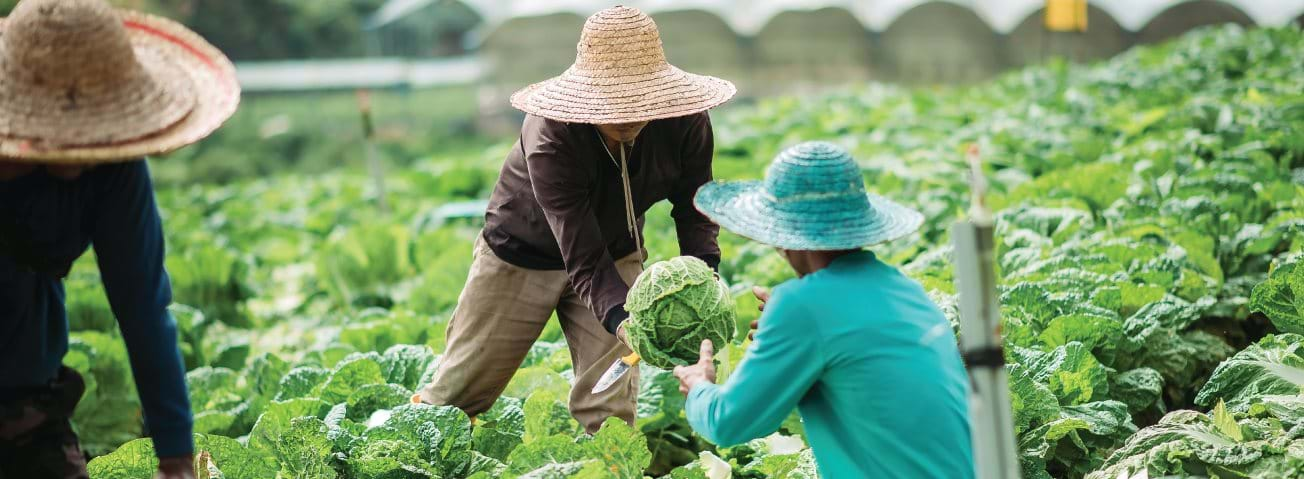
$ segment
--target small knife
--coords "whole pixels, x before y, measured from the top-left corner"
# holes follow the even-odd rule
[[[603,392],[608,389],[627,373],[631,368],[635,366],[641,361],[641,356],[635,352],[618,359],[609,367],[599,379],[590,392],[595,395]]]

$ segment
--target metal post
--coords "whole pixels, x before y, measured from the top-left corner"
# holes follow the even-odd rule
[[[952,231],[956,282],[959,299],[961,335],[961,349],[971,380],[971,434],[978,479],[1005,479],[1021,477],[1015,445],[1012,414],[1000,332],[999,304],[996,291],[994,223],[992,215],[984,203],[986,186],[981,170],[976,147],[971,147],[968,155],[972,171],[972,203],[968,219],[955,224]]]
[[[357,90],[357,96],[362,123],[367,162],[376,192],[376,205],[381,214],[387,213],[386,190],[383,165],[381,163],[380,153],[375,138],[375,131],[369,95],[368,91],[364,89]]]

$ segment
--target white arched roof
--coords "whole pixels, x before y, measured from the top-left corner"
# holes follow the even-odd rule
[[[887,29],[897,18],[919,5],[940,1],[968,8],[998,33],[1008,33],[1045,4],[1045,0],[622,0],[457,0],[477,11],[485,21],[484,30],[491,31],[504,22],[515,18],[541,16],[558,13],[571,13],[584,17],[616,3],[622,3],[639,8],[649,13],[688,10],[701,10],[717,15],[740,35],[751,36],[760,31],[772,19],[784,11],[841,8],[848,11],[870,30],[879,31]],[[1166,9],[1190,0],[1090,0],[1091,4],[1107,12],[1126,30],[1137,31]],[[1304,0],[1222,0],[1239,9],[1260,25],[1274,26],[1288,24],[1304,12]],[[368,22],[369,27],[383,25],[440,0],[390,0]]]

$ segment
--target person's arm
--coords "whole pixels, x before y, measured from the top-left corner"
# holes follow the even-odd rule
[[[583,164],[564,139],[564,125],[553,123],[531,115],[526,121],[522,137],[527,166],[535,196],[558,243],[571,285],[579,296],[586,302],[607,331],[616,334],[617,327],[629,315],[623,308],[628,287],[616,268],[614,260],[607,250],[591,199],[594,179],[592,166]]]
[[[131,365],[149,431],[154,440],[156,453],[161,458],[185,457],[193,453],[192,418],[185,380],[185,370],[178,345],[176,323],[166,308],[172,301],[170,282],[164,267],[164,238],[147,165],[142,161],[102,166],[95,172],[101,181],[92,241],[109,303],[117,319],[128,350]]]
[[[685,407],[688,420],[693,430],[719,446],[728,447],[775,432],[821,375],[825,362],[819,343],[819,336],[813,329],[815,319],[804,313],[799,298],[785,297],[780,288],[766,307],[751,347],[737,369],[722,386],[703,381],[691,386]]]
[[[673,206],[671,215],[675,222],[681,255],[698,257],[716,270],[721,260],[721,253],[717,240],[720,228],[694,207],[694,198],[699,188],[713,179],[712,166],[714,151],[713,132],[709,115],[705,112],[693,117],[689,122],[681,152],[684,167],[681,176],[669,198]]]

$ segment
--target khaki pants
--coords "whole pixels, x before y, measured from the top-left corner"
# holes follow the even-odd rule
[[[555,310],[570,351],[575,377],[569,400],[569,411],[588,432],[595,432],[608,417],[618,417],[633,425],[637,397],[638,371],[633,369],[602,394],[592,395],[590,390],[608,367],[630,351],[610,334],[571,287],[566,271],[534,270],[512,265],[497,257],[480,236],[475,243],[474,258],[465,286],[447,328],[446,347],[435,380],[420,391],[421,401],[432,404],[457,406],[473,417],[489,409],[502,393]],[[617,260],[616,265],[624,282],[630,285],[642,270],[643,253],[639,252]]]

